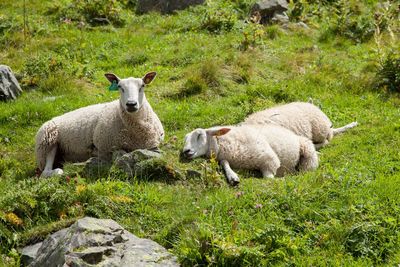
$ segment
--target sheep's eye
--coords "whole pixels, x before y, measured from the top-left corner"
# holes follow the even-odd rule
[[[200,141],[201,135],[200,133],[197,137],[197,141]]]
[[[118,88],[124,93],[124,89],[119,85],[118,84]]]
[[[143,84],[139,90],[142,91],[143,91],[144,87],[144,86]]]

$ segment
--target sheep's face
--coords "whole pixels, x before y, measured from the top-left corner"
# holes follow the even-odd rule
[[[192,159],[206,155],[209,146],[208,141],[207,134],[205,129],[200,129],[200,128],[188,133],[185,137],[185,142],[184,146],[183,151],[182,150],[184,156],[189,159]]]
[[[124,79],[120,79],[115,75],[109,73],[105,74],[106,78],[111,82],[113,86],[116,86],[120,93],[120,101],[121,105],[127,112],[131,113],[138,112],[142,106],[145,98],[144,95],[144,87],[152,81],[156,75],[155,71],[146,74],[143,78],[132,78],[132,77]]]
[[[185,142],[184,147],[182,152],[185,157],[189,159],[192,159],[206,155],[210,148],[210,141],[213,136],[219,136],[224,135],[230,131],[230,128],[220,127],[215,128],[205,129],[198,128],[189,133],[185,137]]]

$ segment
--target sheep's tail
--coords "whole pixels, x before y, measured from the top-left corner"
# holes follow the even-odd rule
[[[302,172],[302,171],[315,170],[318,166],[319,161],[317,152],[316,151],[314,145],[309,139],[302,137],[300,139],[300,158],[298,166],[298,170]]]
[[[348,130],[349,129],[356,127],[358,124],[358,122],[356,121],[351,123],[350,123],[342,127],[338,128],[334,128],[333,131],[333,135],[341,134],[342,133]]]
[[[57,144],[59,133],[56,125],[53,121],[49,121],[42,125],[37,134],[36,137],[35,151],[37,164],[38,164],[38,168],[42,171],[44,169],[46,162],[46,157],[50,150]]]

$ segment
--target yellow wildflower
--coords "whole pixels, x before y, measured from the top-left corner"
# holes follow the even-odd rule
[[[77,185],[76,188],[76,193],[79,194],[84,191],[86,190],[86,186],[84,185]]]
[[[7,221],[8,222],[16,226],[21,226],[23,224],[23,220],[16,215],[16,214],[12,212],[5,214],[5,218]]]

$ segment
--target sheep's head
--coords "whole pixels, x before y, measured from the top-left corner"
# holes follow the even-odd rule
[[[157,72],[149,72],[142,78],[134,78],[132,77],[124,79],[120,79],[119,77],[114,74],[110,73],[106,73],[105,76],[111,83],[113,87],[115,86],[117,91],[118,89],[120,93],[120,99],[121,105],[127,112],[131,113],[139,111],[142,106],[144,99],[144,89],[145,85],[150,84],[155,77]]]
[[[185,143],[182,152],[185,157],[189,159],[192,159],[203,156],[207,154],[210,148],[210,141],[213,136],[220,136],[225,134],[229,132],[231,128],[219,127],[217,128],[203,129],[199,128],[189,133],[185,137]]]

